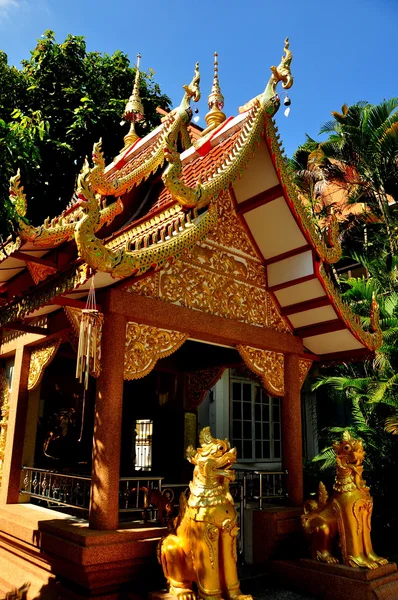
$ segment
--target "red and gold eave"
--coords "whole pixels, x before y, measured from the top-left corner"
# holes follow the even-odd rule
[[[295,334],[301,337],[308,352],[325,360],[350,358],[374,351],[381,344],[381,335],[376,323],[374,333],[365,332],[358,317],[343,303],[329,275],[329,267],[314,241],[314,232],[308,228],[308,217],[289,176],[272,119],[266,118],[263,135],[258,147],[238,180],[231,185],[237,214],[250,237],[258,255],[265,263],[268,289],[279,305],[281,314],[288,320]],[[234,147],[246,117],[242,114],[219,127],[205,148],[196,150],[193,146],[182,153],[182,181],[192,188],[200,179],[205,181],[224,164]],[[180,208],[165,187],[150,202],[144,215],[132,223],[119,228],[106,238],[106,245],[112,248],[122,247],[134,237],[134,233],[166,211]],[[84,277],[76,255],[75,271],[80,269],[80,276],[68,277],[64,268],[54,275],[50,258],[47,281],[43,280],[42,287],[49,287],[60,278],[66,281],[61,291],[64,297],[75,298],[84,297],[87,292],[89,269]],[[149,140],[130,149],[106,170],[114,181],[118,176],[118,172],[126,174],[143,154],[148,155],[159,142],[159,131],[148,135]],[[100,288],[115,284],[107,273],[96,273],[96,286]],[[46,312],[47,304],[44,300],[40,307],[35,303],[31,315]],[[16,260],[15,268],[22,270],[23,262],[11,254],[7,261]],[[34,297],[33,290],[21,293]],[[57,305],[51,304],[51,310],[57,309]],[[51,257],[55,250],[48,250]],[[15,274],[14,279],[22,276]]]

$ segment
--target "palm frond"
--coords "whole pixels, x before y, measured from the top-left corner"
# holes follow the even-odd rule
[[[388,417],[385,420],[385,424],[384,428],[387,433],[390,433],[394,435],[398,435],[398,414],[396,414],[396,415]]]
[[[323,462],[319,470],[323,471],[335,467],[336,463],[336,459],[335,454],[333,448],[330,446],[325,448],[317,455],[312,459],[312,462]]]

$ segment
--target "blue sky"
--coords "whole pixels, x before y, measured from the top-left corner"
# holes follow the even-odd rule
[[[340,4],[310,0],[255,0],[243,2],[219,0],[190,1],[172,0],[0,0],[0,48],[8,54],[10,63],[18,65],[21,59],[27,58],[37,39],[47,29],[53,29],[59,42],[69,33],[85,36],[90,50],[112,53],[118,49],[126,51],[134,63],[137,52],[142,54],[142,69],[152,68],[163,91],[171,97],[175,106],[182,96],[182,85],[191,81],[195,60],[200,62],[202,98],[199,106],[202,126],[211,84],[213,52],[218,50],[220,82],[226,100],[225,111],[228,116],[236,113],[238,107],[262,91],[269,77],[269,66],[278,64],[283,51],[283,39],[289,35],[293,57],[292,70],[295,82],[289,93],[292,101],[291,112],[287,120],[279,111],[277,119],[284,144],[289,156],[305,137],[305,132],[316,137],[320,125],[330,118],[330,110],[340,110],[342,104],[364,99],[374,103],[398,94],[398,54],[397,50],[398,0],[346,0]]]

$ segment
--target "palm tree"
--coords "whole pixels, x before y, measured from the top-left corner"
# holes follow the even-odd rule
[[[333,119],[324,124],[319,134],[328,134],[327,140],[319,143],[309,137],[305,144],[297,150],[291,162],[291,166],[296,173],[296,183],[303,189],[306,179],[306,171],[316,175],[318,181],[322,180],[324,185],[314,190],[317,198],[330,194],[331,185],[343,192],[345,204],[357,205],[351,213],[358,217],[374,215],[379,219],[385,229],[390,253],[395,254],[397,248],[396,233],[390,207],[398,201],[398,98],[392,98],[377,105],[372,105],[366,102],[359,102],[352,106],[343,105],[342,112],[332,112]]]

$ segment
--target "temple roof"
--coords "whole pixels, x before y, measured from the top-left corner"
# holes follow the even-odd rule
[[[280,103],[274,89],[280,80],[287,87],[291,86],[290,66],[291,56],[286,45],[286,54],[278,68],[273,67],[271,79],[264,93],[247,104],[236,117],[217,123],[201,138],[189,133],[190,99],[197,95],[198,73],[188,87],[180,106],[164,117],[162,124],[142,140],[135,140],[106,168],[100,144],[95,145],[93,153],[94,168],[86,167],[79,179],[75,204],[58,219],[37,229],[22,224],[17,241],[9,241],[0,253],[0,303],[3,297],[0,321],[1,326],[49,313],[72,300],[86,297],[93,271],[96,289],[112,286],[120,279],[133,280],[160,270],[172,259],[193,248],[217,226],[217,201],[226,190],[232,195],[234,210],[265,270],[265,288],[294,333],[302,339],[306,351],[325,359],[338,359],[375,350],[381,342],[376,303],[372,308],[371,331],[364,331],[360,320],[341,299],[332,277],[330,265],[338,260],[341,253],[335,221],[324,239],[301,200],[288,172],[273,117]],[[18,180],[11,189],[15,202],[26,209],[26,200]],[[105,197],[109,197],[110,205],[102,205]]]

